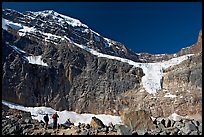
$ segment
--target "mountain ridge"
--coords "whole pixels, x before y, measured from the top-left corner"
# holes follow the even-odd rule
[[[202,33],[199,33],[198,43],[194,45],[196,50],[191,50],[191,48],[187,48],[186,52],[167,55],[136,54],[127,49],[123,44],[107,39],[90,29],[86,30],[86,28],[71,25],[65,22],[59,25],[55,17],[37,15],[34,19],[31,12],[21,13],[9,10],[3,10],[2,15],[2,21],[6,22],[8,28],[3,28],[2,35],[3,54],[2,57],[3,68],[2,85],[3,89],[2,99],[29,106],[50,106],[57,110],[61,110],[65,109],[82,113],[90,112],[95,113],[102,113],[120,115],[127,109],[145,109],[151,112],[152,116],[166,116],[180,109],[183,115],[195,113],[200,113],[201,109],[200,106],[202,100],[200,100],[200,87],[202,88],[200,73],[202,73],[200,64],[202,64],[202,50],[197,50],[202,48]],[[166,96],[170,94],[178,94],[180,97],[185,95],[189,99],[187,102],[179,98],[182,108],[187,108],[191,103],[195,106],[189,113],[175,104],[170,111],[163,106],[170,104],[171,100]],[[157,87],[154,97],[145,87],[145,84],[151,85]],[[173,65],[169,68],[163,67],[161,64],[170,61]],[[196,94],[185,93],[187,87]],[[154,100],[155,96],[159,106],[153,106]],[[178,58],[183,56],[185,61],[181,60],[181,64]],[[175,56],[178,61],[178,65],[174,58]],[[195,98],[191,101],[190,95]],[[165,96],[166,91],[170,92]],[[156,81],[155,76],[159,78]],[[41,65],[44,63],[48,65]],[[9,21],[3,20],[8,19]]]

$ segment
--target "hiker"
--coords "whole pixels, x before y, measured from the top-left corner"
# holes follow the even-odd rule
[[[57,127],[57,118],[59,117],[57,113],[58,112],[55,112],[52,117],[53,121],[53,129],[56,129]]]
[[[71,125],[75,125],[69,120],[71,119],[68,118],[65,123],[61,124],[62,127],[66,128],[70,128]]]
[[[47,129],[49,120],[48,114],[47,113],[44,117],[45,125],[45,129]]]

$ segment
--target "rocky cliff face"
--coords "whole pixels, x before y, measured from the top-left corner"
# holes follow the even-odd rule
[[[178,55],[184,51],[195,55],[190,57],[186,60],[179,64],[168,68],[164,70],[164,74],[163,78],[162,89],[157,92],[154,96],[149,95],[151,94],[146,93],[144,89],[134,89],[127,92],[123,93],[123,101],[127,103],[126,111],[131,110],[146,110],[151,113],[151,115],[155,117],[168,116],[173,113],[176,113],[183,116],[189,115],[189,117],[194,117],[194,119],[199,118],[194,114],[202,114],[202,34],[200,31],[199,35],[198,42],[190,47],[184,48],[176,54]]]
[[[154,96],[148,93],[142,84],[142,77],[145,75],[143,70],[139,67],[135,67],[129,64],[118,60],[101,57],[101,53],[122,58],[130,59],[136,62],[155,62],[164,60],[168,60],[176,56],[181,56],[180,52],[175,55],[163,55],[158,57],[155,55],[150,55],[151,58],[147,58],[146,54],[139,55],[126,48],[123,44],[103,37],[99,34],[90,29],[87,25],[83,24],[78,20],[62,15],[53,11],[31,12],[22,13],[12,10],[2,10],[2,48],[3,52],[2,57],[3,70],[2,77],[2,99],[27,106],[50,106],[58,111],[64,109],[84,113],[84,112],[95,113],[102,113],[118,115],[123,113],[127,109],[146,109],[154,116],[165,116],[174,112],[179,113],[184,115],[197,113],[201,113],[202,98],[201,97],[202,81],[201,76],[202,72],[201,68],[202,64],[202,54],[201,50],[195,50],[187,53],[195,53],[189,59],[176,66],[164,70],[163,88]],[[202,48],[202,34],[200,33],[198,43],[195,45]],[[176,94],[177,98],[164,97],[167,92],[172,94]],[[182,52],[183,55],[188,52]],[[98,56],[92,55],[97,53]],[[170,110],[168,106],[172,106]]]

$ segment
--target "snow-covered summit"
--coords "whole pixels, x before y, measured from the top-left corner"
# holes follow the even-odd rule
[[[77,26],[82,27],[80,26],[87,28],[88,28],[88,26],[82,23],[81,22],[80,20],[72,18],[68,16],[66,16],[57,12],[53,10],[43,10],[45,11],[31,12],[32,13],[36,16],[41,15],[41,16],[45,16],[45,17],[49,15],[53,16],[53,17],[58,19],[60,23],[61,20],[64,20],[69,24],[73,26]]]
[[[80,21],[79,19],[73,18],[69,16],[61,14],[53,10],[33,11],[27,11],[23,13],[14,10],[13,9],[11,13],[11,10],[3,9],[2,17],[10,21],[11,22],[20,24],[24,28],[19,30],[19,35],[23,37],[27,35],[34,35],[40,38],[45,38],[47,42],[50,42],[56,45],[61,41],[61,40],[57,38],[65,36],[67,37],[73,41],[78,44],[81,44],[106,54],[123,57],[134,60],[135,61],[140,61],[137,56],[139,56],[132,52],[121,43],[105,37],[101,35],[93,30],[88,26]],[[44,37],[48,35],[57,36],[53,39],[48,39]]]

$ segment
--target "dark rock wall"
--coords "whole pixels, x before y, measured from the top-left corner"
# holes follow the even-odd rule
[[[98,58],[83,50],[69,43],[67,43],[60,45],[53,45],[49,43],[45,43],[32,39],[32,37],[24,37],[22,38],[13,40],[3,39],[3,48],[6,51],[3,56],[3,71],[2,86],[3,90],[2,98],[6,100],[22,104],[28,106],[42,106],[40,105],[50,106],[57,110],[61,110],[65,109],[80,112],[105,113],[103,112],[111,113],[116,104],[113,102],[116,100],[116,96],[130,89],[140,87],[141,77],[144,75],[141,68],[133,68],[129,64],[120,62],[115,60],[111,60],[104,58]],[[31,64],[30,64],[23,59],[23,54],[19,54],[5,43],[6,40],[18,47],[35,55],[40,55],[42,50],[44,54],[42,56],[44,60],[48,63],[49,67]],[[41,50],[36,50],[38,46]],[[8,34],[4,33],[4,37]]]

